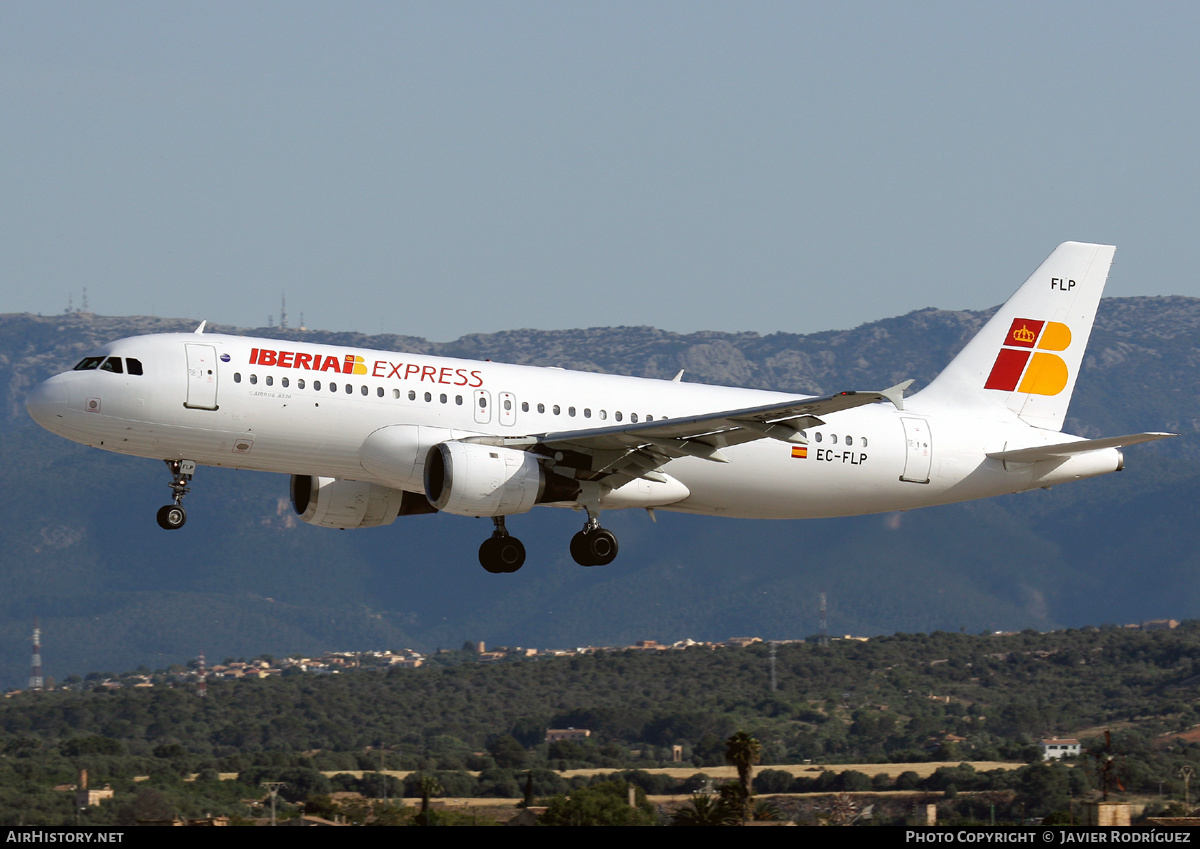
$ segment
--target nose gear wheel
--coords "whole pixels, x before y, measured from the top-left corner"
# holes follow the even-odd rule
[[[157,522],[161,528],[168,530],[175,530],[180,528],[186,523],[186,512],[182,505],[182,499],[190,491],[188,486],[195,472],[196,462],[188,460],[164,460],[172,474],[172,481],[169,486],[173,494],[173,503],[159,509],[156,516]]]

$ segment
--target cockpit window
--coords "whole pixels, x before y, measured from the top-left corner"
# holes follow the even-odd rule
[[[98,368],[104,357],[96,356],[89,356],[80,361],[74,368],[73,370],[93,370]]]
[[[139,376],[143,374],[143,368],[140,360],[133,358],[126,358],[126,367],[128,374]]]
[[[124,372],[120,357],[108,357],[101,365],[99,369],[119,374]]]

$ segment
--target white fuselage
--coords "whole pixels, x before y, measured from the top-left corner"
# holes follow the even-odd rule
[[[607,427],[635,421],[670,419],[782,402],[794,397],[780,393],[281,341],[207,334],[169,334],[118,339],[95,354],[137,360],[142,374],[93,369],[58,374],[33,390],[27,409],[47,429],[80,443],[141,457],[192,460],[198,464],[371,482],[397,488],[396,476],[379,476],[363,466],[363,450],[371,433],[395,425],[418,426],[452,439],[481,434],[520,436]],[[1122,460],[1114,448],[1053,460],[1007,465],[986,453],[1064,442],[1074,438],[1030,426],[1008,412],[969,414],[924,403],[919,393],[906,401],[904,410],[882,403],[845,410],[806,430],[807,446],[766,438],[723,449],[727,464],[690,456],[670,461],[662,470],[687,491],[669,504],[610,496],[600,507],[645,506],[702,514],[760,518],[816,518],[899,510],[1021,491],[1117,470]],[[398,488],[422,493],[418,473]]]

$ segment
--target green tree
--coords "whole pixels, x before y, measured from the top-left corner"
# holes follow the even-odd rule
[[[738,772],[738,782],[742,806],[741,814],[743,819],[749,818],[752,793],[752,767],[759,761],[761,754],[761,743],[747,732],[738,731],[726,740],[725,758],[728,763],[735,766]]]
[[[603,782],[592,786],[575,790],[569,797],[557,796],[549,801],[546,811],[539,820],[542,825],[559,826],[636,826],[654,825],[653,807],[646,801],[645,792],[636,787],[635,804],[631,807],[628,802],[628,785],[623,782]]]
[[[695,794],[689,802],[677,811],[672,818],[672,826],[731,826],[741,821],[741,812],[730,807],[725,800],[711,794]]]

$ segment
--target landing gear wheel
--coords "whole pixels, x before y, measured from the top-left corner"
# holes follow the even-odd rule
[[[594,565],[591,561],[588,550],[586,533],[581,531],[575,534],[572,538],[570,544],[570,554],[577,564],[587,567]]]
[[[510,536],[495,540],[494,550],[498,561],[504,566],[503,571],[508,573],[515,572],[521,568],[525,560],[526,554],[524,545],[516,538]]]
[[[479,561],[485,570],[493,574],[515,572],[520,569],[526,558],[525,546],[516,538],[511,536],[493,536],[483,542],[479,550]]]
[[[157,512],[157,521],[161,528],[168,530],[173,530],[181,528],[186,523],[186,513],[182,506],[172,504],[164,506]]]
[[[189,491],[188,486],[196,470],[196,462],[189,460],[164,460],[172,474],[172,481],[169,485],[174,497],[174,502],[159,509],[156,518],[161,528],[168,530],[180,529],[186,523],[186,513],[182,505],[183,498]]]
[[[573,559],[579,564],[585,566],[602,566],[610,564],[618,554],[618,545],[615,535],[606,529],[597,527],[592,529],[579,532],[571,539],[570,550]]]

